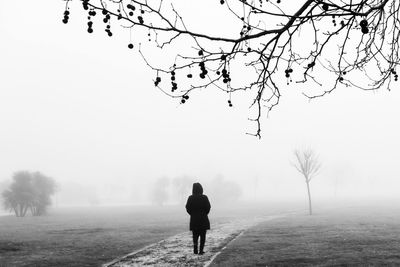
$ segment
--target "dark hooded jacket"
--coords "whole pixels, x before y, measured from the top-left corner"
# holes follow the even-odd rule
[[[210,223],[207,215],[209,213],[211,206],[207,196],[203,194],[203,189],[200,183],[193,183],[192,195],[188,199],[186,205],[186,209],[190,217],[190,231],[202,231],[210,229]]]

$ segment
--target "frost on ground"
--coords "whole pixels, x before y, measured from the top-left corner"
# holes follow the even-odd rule
[[[243,220],[236,220],[225,224],[215,225],[211,230],[207,232],[207,236],[205,248],[205,254],[201,255],[197,255],[193,254],[193,249],[191,232],[185,232],[171,237],[154,244],[148,246],[140,250],[133,252],[110,263],[103,265],[107,267],[158,266],[208,266],[224,247],[235,238],[247,229],[261,222],[274,219],[283,216],[281,215],[269,216]]]

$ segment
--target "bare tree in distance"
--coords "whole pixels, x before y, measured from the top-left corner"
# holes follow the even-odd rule
[[[92,33],[99,28],[103,28],[108,36],[113,36],[113,28],[115,24],[127,29],[131,34],[126,46],[130,49],[137,47],[146,64],[155,72],[154,85],[170,97],[177,98],[183,104],[187,102],[192,93],[206,87],[212,86],[227,93],[227,104],[232,108],[236,91],[247,91],[250,95],[252,112],[249,119],[255,122],[255,129],[247,133],[261,138],[261,129],[260,118],[280,102],[282,87],[295,83],[303,85],[303,94],[310,99],[327,95],[338,87],[354,87],[366,90],[375,90],[384,87],[390,90],[392,81],[398,81],[397,68],[400,62],[399,57],[400,0],[316,0],[286,1],[238,0],[202,1],[202,6],[217,13],[225,21],[229,21],[228,27],[220,29],[214,25],[198,21],[190,23],[190,19],[199,15],[200,10],[182,14],[180,10],[185,10],[186,1],[162,0],[81,0],[83,9],[88,12],[87,23],[87,32]],[[159,56],[154,49],[164,50],[161,55],[172,53],[174,59],[166,66],[160,63]],[[63,23],[67,23],[72,16],[70,6],[72,0],[66,0]],[[101,16],[102,22],[97,22],[95,16]],[[205,18],[207,14],[202,14],[201,19]],[[150,46],[153,50],[146,51]]]
[[[295,150],[294,152],[297,162],[292,165],[304,176],[307,188],[309,207],[309,214],[312,215],[312,204],[310,188],[310,182],[316,175],[319,171],[321,166],[320,162],[314,151],[310,149],[306,149],[308,150],[301,150],[303,151]]]

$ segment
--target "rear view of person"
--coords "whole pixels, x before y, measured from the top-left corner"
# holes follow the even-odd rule
[[[186,210],[190,216],[190,229],[193,234],[193,238],[194,254],[204,254],[204,247],[206,239],[206,231],[210,229],[210,223],[208,218],[208,214],[210,210],[211,206],[207,196],[203,194],[203,189],[200,183],[194,183],[193,186],[192,193],[189,197],[186,204]],[[198,251],[198,240],[200,236],[200,251]]]

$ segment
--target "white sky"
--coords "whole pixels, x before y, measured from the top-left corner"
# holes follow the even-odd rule
[[[171,177],[184,174],[192,175],[202,181],[221,173],[228,179],[244,183],[258,177],[262,186],[278,195],[304,194],[302,179],[290,165],[293,148],[312,146],[320,156],[324,167],[314,186],[324,192],[331,192],[335,170],[349,165],[347,191],[356,194],[377,192],[381,195],[396,194],[399,188],[400,130],[398,116],[400,112],[398,85],[391,91],[366,92],[349,88],[340,88],[329,96],[310,102],[302,95],[300,86],[283,88],[281,103],[268,117],[263,119],[261,141],[244,133],[253,129],[247,119],[249,114],[247,103],[236,96],[233,109],[228,107],[225,95],[211,88],[193,95],[187,104],[181,106],[178,100],[169,98],[153,86],[154,73],[147,68],[138,54],[127,48],[130,33],[122,31],[111,39],[100,29],[90,36],[86,31],[86,17],[81,14],[81,5],[72,7],[70,24],[65,25],[61,22],[64,5],[62,1],[45,0],[41,1],[0,1],[0,180],[9,179],[15,170],[38,170],[61,181],[70,181],[88,184],[111,184],[124,181],[141,183],[165,175]]]

